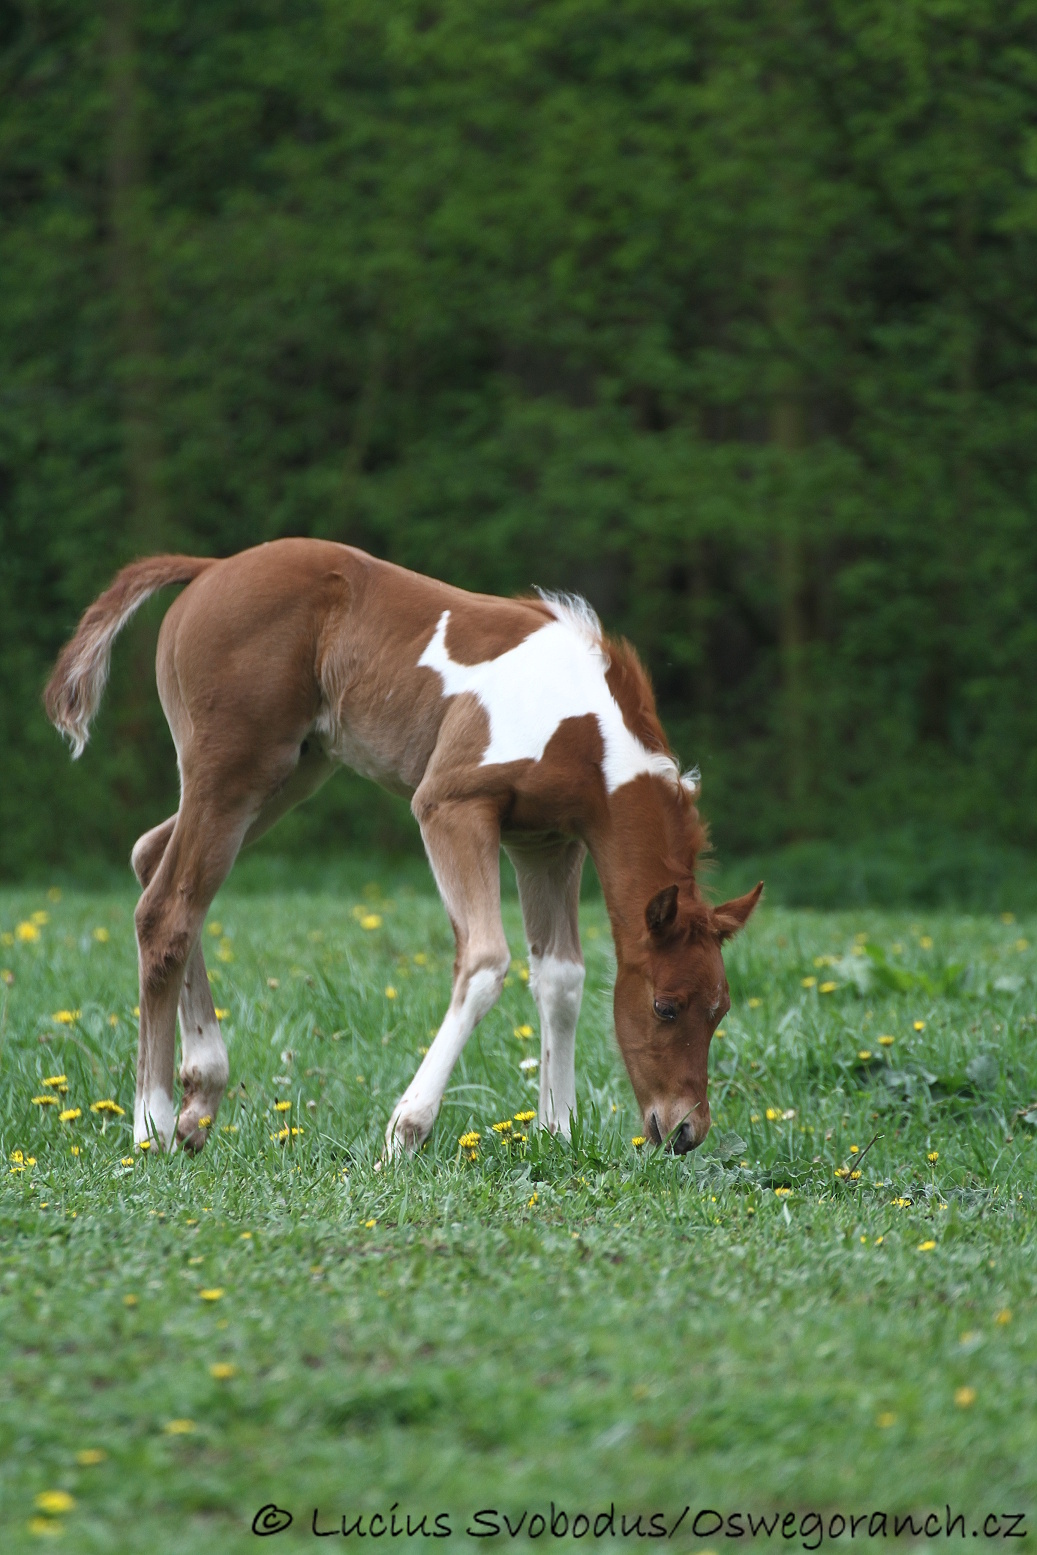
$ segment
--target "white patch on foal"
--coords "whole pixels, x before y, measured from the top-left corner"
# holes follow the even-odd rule
[[[176,1111],[172,1097],[157,1089],[148,1094],[136,1099],[134,1114],[134,1141],[137,1146],[150,1139],[157,1139],[163,1149],[168,1149],[174,1138],[176,1122]]]
[[[602,769],[609,794],[644,773],[663,775],[673,782],[677,775],[673,757],[649,750],[629,731],[605,680],[606,658],[584,623],[562,607],[553,605],[560,617],[531,633],[524,641],[496,658],[471,665],[459,664],[450,658],[445,639],[450,610],[444,611],[417,664],[440,673],[446,698],[473,692],[489,717],[490,737],[479,764],[486,765],[541,759],[551,738],[563,720],[595,715],[604,745]]]

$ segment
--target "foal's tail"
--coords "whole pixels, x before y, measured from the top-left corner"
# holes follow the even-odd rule
[[[61,652],[44,694],[44,705],[51,721],[71,742],[73,759],[80,757],[89,736],[89,726],[101,700],[108,675],[111,646],[117,634],[146,599],[163,586],[188,582],[214,563],[215,559],[173,555],[160,555],[135,561],[122,569],[108,588],[85,612],[74,635]]]

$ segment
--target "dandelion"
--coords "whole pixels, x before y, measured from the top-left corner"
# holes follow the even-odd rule
[[[377,1219],[371,1218],[364,1223],[366,1229],[374,1229],[377,1225]]]
[[[525,1040],[533,1036],[533,1029],[531,1025],[526,1022],[514,1028],[513,1035],[519,1040]]]
[[[228,1380],[235,1375],[237,1369],[234,1364],[227,1362],[216,1362],[209,1366],[210,1375],[216,1380]]]
[[[215,1302],[221,1300],[225,1293],[224,1288],[218,1287],[214,1288],[204,1288],[199,1291],[199,1298],[207,1302]]]
[[[419,952],[414,954],[413,959],[414,963],[419,966],[424,966],[428,964],[428,955],[424,952]]]
[[[928,950],[933,948],[933,940],[931,936],[927,935],[922,935],[919,941],[920,948],[924,950]]]
[[[849,1154],[855,1154],[859,1153],[859,1146],[855,1145],[851,1145],[849,1148]]]
[[[854,1181],[859,1180],[862,1174],[860,1170],[851,1170],[849,1173],[849,1178]]]
[[[635,1148],[641,1148],[646,1142],[646,1137],[639,1135],[637,1136],[633,1136],[631,1142]]]
[[[1010,1309],[1005,1308],[999,1311],[995,1318],[995,1322],[1000,1326],[1005,1326],[1011,1323],[1013,1315]]]
[[[218,960],[224,963],[228,963],[234,960],[233,948],[229,939],[223,938],[220,942],[216,954]]]
[[[531,1121],[535,1118],[536,1114],[534,1109],[529,1109],[514,1115],[515,1121],[521,1123],[527,1123]]]
[[[168,1421],[163,1429],[166,1434],[173,1435],[184,1435],[193,1433],[196,1429],[195,1421],[185,1418],[179,1418]]]
[[[150,1139],[146,1139],[139,1142],[138,1149],[143,1152],[150,1150],[152,1142]]]
[[[511,1133],[513,1125],[511,1119],[505,1119],[492,1125],[493,1131],[503,1136]]]
[[[282,1100],[276,1102],[274,1106],[274,1110],[281,1113],[289,1111],[292,1104],[290,1100]]]
[[[481,1136],[479,1132],[472,1130],[460,1136],[458,1142],[462,1149],[475,1149],[480,1142]]]
[[[94,1466],[106,1460],[108,1455],[104,1449],[98,1448],[86,1448],[76,1452],[76,1463],[80,1466]]]
[[[915,1020],[913,1023],[913,1031],[920,1032],[925,1029],[925,1021]]]
[[[920,1243],[917,1250],[927,1252],[934,1250],[937,1244],[936,1244],[935,1240],[929,1239]]]
[[[801,986],[804,988],[809,989],[817,986],[818,980],[816,976],[811,975],[801,979]]]
[[[43,1084],[49,1087],[63,1090],[67,1089],[67,1077],[64,1073],[44,1078]]]
[[[881,1413],[877,1416],[876,1423],[880,1429],[889,1429],[896,1423],[897,1417],[895,1413],[886,1411]]]
[[[889,1047],[893,1045],[895,1040],[893,1036],[885,1034],[878,1037],[878,1044],[884,1047]]]
[[[839,986],[837,982],[833,981],[827,981],[819,984],[818,991],[821,994],[827,994],[836,990]]]
[[[385,997],[390,1000],[395,1000],[397,997],[397,991],[395,987],[389,984],[384,990]]]
[[[836,958],[829,954],[815,956],[812,963],[816,968],[820,968],[834,964]]]
[[[1003,912],[1001,915],[1002,924],[1009,925],[1015,922],[1015,915],[1010,912]]]
[[[216,938],[220,938],[223,933],[223,926],[221,922],[214,920],[208,926],[208,930],[209,934]]]
[[[290,1138],[290,1128],[286,1126],[275,1133],[271,1133],[270,1139],[275,1142],[281,1142]]]
[[[48,1490],[40,1493],[36,1496],[34,1504],[38,1510],[50,1516],[55,1516],[69,1512],[75,1507],[75,1501],[73,1496],[64,1490]]]
[[[125,1116],[125,1110],[112,1099],[106,1098],[90,1104],[90,1110],[96,1113],[105,1113],[117,1116]]]
[[[66,1123],[74,1121],[81,1116],[81,1109],[77,1107],[66,1109],[59,1113],[59,1121]]]
[[[849,1176],[849,1169],[845,1167],[839,1167],[835,1169],[834,1175],[838,1178],[845,1178]]]
[[[226,1019],[230,1013],[229,1009],[225,1008],[215,1008],[214,1013],[217,1019],[220,1020]]]
[[[861,1061],[868,1061],[872,1056],[871,1050],[863,1049],[858,1051],[858,1059]]]
[[[44,1094],[44,1095],[35,1096],[31,1099],[33,1104],[39,1106],[60,1105],[58,1097],[51,1095]]]
[[[528,984],[530,974],[526,967],[521,967],[518,974],[521,981]]]
[[[760,1115],[757,1113],[751,1113],[750,1116],[750,1123],[758,1123],[760,1120]]]
[[[777,1197],[783,1198],[789,1196],[791,1193],[791,1188],[786,1186],[775,1187],[774,1192]]]
[[[368,913],[359,919],[361,928],[368,931],[375,930],[382,926],[382,916],[376,913]]]
[[[1029,948],[1029,943],[1027,939],[1024,938],[1020,938],[1015,941],[1015,949],[1020,952],[1022,952]]]
[[[102,926],[94,927],[93,934],[94,940],[99,943],[107,943],[110,939],[110,932],[106,927]]]
[[[535,1190],[531,1197],[527,1202],[527,1207],[534,1207],[538,1202],[538,1194]]]
[[[134,1157],[130,1156],[122,1158],[121,1157],[120,1164],[125,1167],[132,1167],[134,1164]]]
[[[756,1009],[762,1006],[762,999],[758,997],[750,997],[747,1002],[748,1008]]]
[[[13,971],[8,968],[0,969],[0,981],[6,986],[12,986],[15,980]]]
[[[975,1389],[969,1386],[963,1386],[956,1389],[954,1395],[954,1403],[960,1408],[968,1408],[975,1402],[977,1395]]]
[[[722,1038],[726,1036],[726,1030],[723,1028],[717,1028],[714,1033],[714,1038]]]
[[[926,1158],[929,1163],[935,1163],[939,1158],[939,1151],[930,1151]]]
[[[895,1206],[903,1208],[912,1206],[913,1200],[907,1196],[901,1196],[890,1202]]]
[[[80,1152],[80,1147],[77,1145],[72,1145],[70,1148],[70,1153],[74,1156],[79,1156]]]
[[[136,1294],[130,1293],[123,1296],[123,1304],[128,1308],[136,1307],[139,1303],[139,1299]]]
[[[30,943],[38,940],[40,936],[39,929],[36,925],[28,921],[23,921],[16,926],[15,933],[15,937],[19,942]]]
[[[55,1023],[70,1025],[75,1023],[81,1016],[81,1010],[71,1010],[63,1009],[54,1013],[52,1017]]]

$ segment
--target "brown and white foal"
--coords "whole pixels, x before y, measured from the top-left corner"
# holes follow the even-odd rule
[[[142,602],[163,585],[189,583],[163,619],[157,653],[157,687],[176,747],[181,779],[180,810],[137,841],[131,862],[144,890],[135,913],[140,965],[140,1025],[134,1132],[136,1141],[202,1148],[228,1081],[228,1062],[205,971],[200,936],[205,914],[240,850],[321,785],[341,762],[410,798],[458,947],[451,1002],[436,1038],[388,1122],[387,1152],[416,1149],[429,1134],[457,1059],[474,1028],[499,997],[510,959],[500,914],[499,851],[502,843],[516,870],[541,1030],[539,1124],[567,1135],[575,1102],[574,1040],[584,977],[578,930],[579,882],[588,848],[601,878],[616,947],[615,1029],[649,1137],[682,1153],[700,1143],[708,1132],[707,1057],[712,1034],[730,1004],[720,946],[748,920],[763,887],[714,909],[701,898],[693,870],[705,836],[694,805],[698,775],[682,778],[660,727],[647,677],[628,645],[607,640],[591,608],[576,598],[503,599],[467,593],[335,543],[289,538],[221,560],[162,555],[131,563],[89,609],[59,659],[44,696],[49,715],[80,755],[104,688],[113,638]],[[180,1111],[174,1103],[175,1028],[178,1004],[182,1045]]]

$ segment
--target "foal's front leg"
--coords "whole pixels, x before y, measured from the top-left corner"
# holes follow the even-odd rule
[[[414,803],[430,863],[454,929],[457,949],[452,997],[446,1016],[418,1071],[393,1111],[386,1133],[386,1157],[417,1149],[430,1133],[454,1067],[473,1029],[498,1000],[509,965],[509,952],[501,921],[499,881],[499,825],[495,810],[475,801],[435,803],[418,789]]]

